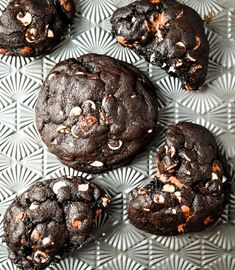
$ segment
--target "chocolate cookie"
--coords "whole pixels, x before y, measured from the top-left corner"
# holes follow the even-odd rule
[[[35,56],[46,53],[52,49],[59,42],[63,35],[75,12],[75,8],[72,0],[11,0],[0,17],[0,54],[19,55],[26,57]]]
[[[219,160],[217,144],[212,134],[205,127],[190,123],[183,122],[169,127],[166,133],[166,145],[160,149],[157,155],[157,171],[155,179],[148,185],[135,189],[132,193],[128,212],[130,220],[139,228],[150,233],[161,235],[174,235],[186,232],[201,231],[214,222],[219,218],[221,214],[227,199],[228,183],[221,163]]]
[[[167,72],[171,76],[178,77],[182,82],[182,86],[189,91],[199,89],[204,82],[207,73],[209,52],[209,44],[205,32],[203,22],[198,13],[191,8],[176,1],[172,0],[145,0],[132,3],[127,6],[117,9],[114,13],[111,20],[113,33],[116,35],[118,42],[124,46],[131,48],[144,57],[148,61],[159,66]]]
[[[43,140],[50,151],[56,155],[66,165],[81,171],[91,173],[99,173],[122,166],[130,162],[150,141],[154,135],[157,123],[157,113],[158,107],[155,87],[147,77],[133,66],[107,56],[89,54],[76,59],[66,60],[56,65],[50,73],[39,95],[36,107],[36,123]]]
[[[4,219],[4,230],[5,232],[4,239],[8,247],[9,257],[20,269],[29,270],[40,270],[45,268],[53,262],[58,262],[63,255],[82,245],[88,238],[93,227],[94,220],[103,213],[104,208],[109,204],[109,197],[96,185],[79,177],[70,178],[62,177],[52,180],[39,182],[35,184],[21,195],[15,199],[6,212]]]

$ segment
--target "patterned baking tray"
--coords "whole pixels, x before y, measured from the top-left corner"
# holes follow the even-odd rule
[[[211,46],[209,71],[206,83],[202,91],[198,92],[187,93],[181,89],[179,81],[170,77],[161,69],[146,62],[132,51],[118,45],[111,35],[110,17],[116,8],[132,2],[127,0],[77,0],[78,11],[75,21],[64,41],[49,55],[39,59],[18,57],[0,56],[0,223],[0,235],[3,235],[2,219],[5,211],[17,194],[21,192],[37,181],[63,175],[80,175],[82,174],[64,166],[51,154],[47,150],[43,144],[36,129],[34,119],[34,108],[38,92],[48,72],[56,62],[71,57],[77,57],[88,52],[106,54],[133,64],[148,74],[160,89],[159,94],[160,105],[159,116],[159,135],[149,148],[135,159],[131,165],[102,175],[95,176],[95,181],[101,184],[112,195],[112,202],[107,214],[97,222],[95,231],[87,244],[57,265],[47,268],[58,270],[144,270],[148,269],[165,270],[235,270],[235,179],[234,175],[235,161],[235,0],[185,0],[184,2],[199,12],[202,17],[206,16],[208,22],[206,30]],[[134,188],[145,181],[149,181],[155,172],[155,158],[156,148],[162,143],[164,127],[173,122],[178,122],[183,120],[198,123],[203,125],[213,132],[219,145],[231,166],[231,177],[234,181],[230,199],[222,217],[217,224],[203,232],[174,237],[166,237],[150,235],[135,228],[128,222],[127,213],[128,193]],[[7,250],[1,239],[0,246],[0,270],[16,270],[15,266],[7,259]],[[0,0],[0,11],[4,8],[10,0]],[[83,175],[91,179],[91,175]]]

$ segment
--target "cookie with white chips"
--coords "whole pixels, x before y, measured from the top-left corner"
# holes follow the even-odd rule
[[[88,173],[98,173],[117,168],[128,163],[150,142],[156,131],[158,111],[158,105],[155,85],[140,71],[131,65],[107,56],[94,54],[86,54],[77,59],[69,59],[61,62],[54,67],[49,74],[39,94],[36,109],[36,122],[40,135],[50,151],[58,157],[61,162],[70,167]]]
[[[149,184],[134,190],[131,195],[131,199],[129,205],[129,217],[133,224],[145,231],[160,235],[174,235],[189,232],[200,231],[204,229],[215,222],[221,215],[228,198],[229,183],[222,165],[217,145],[214,137],[210,131],[200,125],[184,122],[179,123],[168,127],[165,137],[167,142],[164,147],[160,148],[157,157],[157,172],[154,180]]]
[[[73,1],[74,0],[11,0],[3,11],[0,17],[0,54],[13,55],[19,55],[24,57],[37,56],[47,53],[53,49],[59,42],[65,33],[74,16],[75,8]]]
[[[68,177],[60,177],[60,178],[38,182],[35,184],[14,200],[7,210],[4,217],[4,240],[8,247],[9,257],[20,269],[27,270],[40,270],[45,268],[52,263],[58,262],[63,255],[83,245],[90,235],[96,218],[102,214],[105,207],[107,207],[110,199],[100,187],[80,177],[66,178]]]
[[[121,45],[132,49],[145,58],[149,62],[162,68],[171,76],[179,78],[182,83],[182,87],[188,91],[199,90],[204,83],[207,73],[209,58],[209,43],[206,36],[203,21],[198,13],[193,9],[186,5],[174,0],[144,0],[132,2],[128,5],[117,9],[114,13],[111,19],[112,27],[112,31]]]

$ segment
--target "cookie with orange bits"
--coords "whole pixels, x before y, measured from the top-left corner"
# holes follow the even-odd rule
[[[11,0],[3,11],[0,16],[0,54],[11,55],[18,55],[26,57],[36,56],[50,52],[59,42],[65,33],[68,26],[72,21],[75,11],[73,0]]]
[[[191,8],[176,1],[172,0],[145,0],[143,1],[137,1],[116,10],[113,15],[111,20],[112,26],[112,31],[121,45],[131,48],[146,59],[147,61],[159,66],[167,72],[171,76],[177,77],[181,80],[183,88],[189,91],[200,89],[204,82],[207,74],[209,55],[209,44],[205,32],[203,21],[197,12]]]
[[[220,217],[227,200],[228,195],[229,185],[222,164],[219,159],[219,155],[217,145],[214,137],[210,131],[200,125],[184,122],[182,122],[175,125],[169,126],[165,136],[166,142],[165,146],[160,148],[157,155],[157,171],[154,180],[145,186],[135,189],[131,194],[128,213],[130,219],[135,226],[145,231],[159,235],[175,235],[189,232],[200,231],[212,224]]]
[[[3,222],[4,226],[4,239],[8,247],[9,257],[20,269],[27,270],[40,270],[44,269],[52,263],[58,262],[64,255],[73,250],[82,246],[88,238],[93,228],[94,223],[108,205],[110,200],[103,190],[97,185],[80,177],[59,177],[59,178],[37,182],[15,199],[6,211]]]

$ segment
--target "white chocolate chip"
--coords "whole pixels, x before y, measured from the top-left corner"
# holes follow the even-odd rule
[[[168,145],[166,145],[164,146],[166,153],[168,153],[169,149]]]
[[[154,53],[152,54],[151,54],[150,58],[150,62],[153,62],[155,59],[155,53]]]
[[[55,183],[52,188],[54,193],[57,194],[58,194],[60,188],[61,189],[62,187],[66,187],[68,185],[66,183],[62,181],[59,181]]]
[[[212,172],[212,180],[216,180],[219,179],[216,173]]]
[[[142,195],[146,194],[146,192],[143,188],[139,188],[141,189],[138,189],[138,194]]]
[[[170,149],[171,155],[170,155],[172,159],[175,155],[176,153],[176,151],[175,147],[171,146]]]
[[[78,75],[84,75],[86,73],[82,72],[79,71],[74,74]]]
[[[186,172],[187,175],[191,175],[191,172],[190,171],[186,171]]]
[[[50,143],[53,145],[57,145],[58,143],[59,142],[55,139]]]
[[[174,193],[177,198],[180,203],[182,199],[181,194],[179,191],[177,191]]]
[[[191,162],[191,159],[185,154],[183,154],[183,156],[187,161]]]
[[[112,95],[111,95],[104,97],[102,101],[102,107],[104,107],[106,102],[107,102],[108,99],[112,97]]]
[[[159,196],[159,203],[162,204],[165,202],[165,199],[163,195],[161,193]]]
[[[177,67],[179,67],[183,65],[183,60],[182,59],[178,59],[175,65]]]
[[[169,72],[175,73],[176,69],[172,66],[171,66],[168,71]]]
[[[77,138],[79,137],[75,134],[74,130],[76,127],[76,125],[74,125],[73,127],[72,125],[71,132],[72,136],[76,138]]]
[[[48,80],[50,80],[54,78],[56,74],[55,73],[51,73],[51,75],[50,73],[47,79]]]
[[[90,164],[91,166],[96,167],[102,167],[104,164],[102,162],[98,161],[94,161],[94,162]]]
[[[53,38],[54,36],[54,34],[52,30],[48,29],[48,31],[47,35],[49,38]]]
[[[158,37],[159,41],[162,41],[163,40],[163,36],[161,31],[157,31],[156,36]]]
[[[166,63],[163,63],[161,67],[162,68],[166,67],[167,66]]]
[[[39,204],[35,202],[34,202],[30,205],[29,210],[34,210],[38,208],[39,206]]]
[[[43,238],[42,243],[45,247],[46,246],[52,243],[50,237],[45,237],[47,238]]]
[[[60,133],[64,133],[68,134],[69,132],[69,131],[66,126],[62,125],[58,127],[57,127],[56,131]]]
[[[164,196],[161,194],[156,194],[156,196],[154,198],[154,202],[158,204],[164,204],[165,200]]]
[[[120,34],[123,27],[122,24],[118,29],[117,33]]]
[[[189,55],[186,57],[192,62],[196,62],[196,59]]]
[[[28,29],[25,34],[25,38],[27,42],[31,43],[35,41],[37,36],[38,31],[37,30],[36,28],[28,28]]]
[[[183,42],[179,42],[175,44],[177,45],[176,46],[180,47],[185,48],[185,46]]]
[[[132,95],[131,98],[133,99],[137,97],[136,95]]]
[[[90,105],[93,110],[96,110],[96,106],[94,102],[91,100],[86,100],[84,103],[84,105]]]
[[[34,255],[34,260],[38,263],[39,263],[43,264],[47,262],[49,258],[48,255],[47,253],[46,255],[46,253],[39,250],[37,250]]]
[[[173,208],[172,211],[173,214],[176,214],[177,213],[176,209]]]
[[[171,193],[175,192],[175,188],[174,185],[169,184],[165,184],[163,187],[162,191]]]
[[[222,183],[224,183],[228,180],[227,179],[224,175],[222,178]]]
[[[102,197],[102,203],[103,207],[107,207],[110,201],[110,199],[106,197]]]
[[[146,132],[150,134],[153,132],[153,129],[150,129]]]
[[[83,191],[84,192],[88,190],[89,188],[89,184],[82,184],[78,185],[78,191]]]
[[[108,147],[112,150],[115,150],[113,151],[120,149],[122,147],[123,143],[120,139],[118,142],[118,145],[116,146],[111,145],[113,144],[108,143]]]
[[[32,15],[28,12],[26,12],[23,16],[23,13],[21,12],[19,12],[16,17],[17,19],[21,24],[21,25],[26,26],[28,26],[32,21]]]
[[[143,210],[149,212],[151,210],[148,208],[143,208]]]
[[[82,113],[82,109],[78,106],[74,107],[73,107],[70,112],[69,115],[70,117],[77,116],[81,115]]]
[[[136,17],[132,17],[131,21],[132,21],[133,24],[136,20]]]

